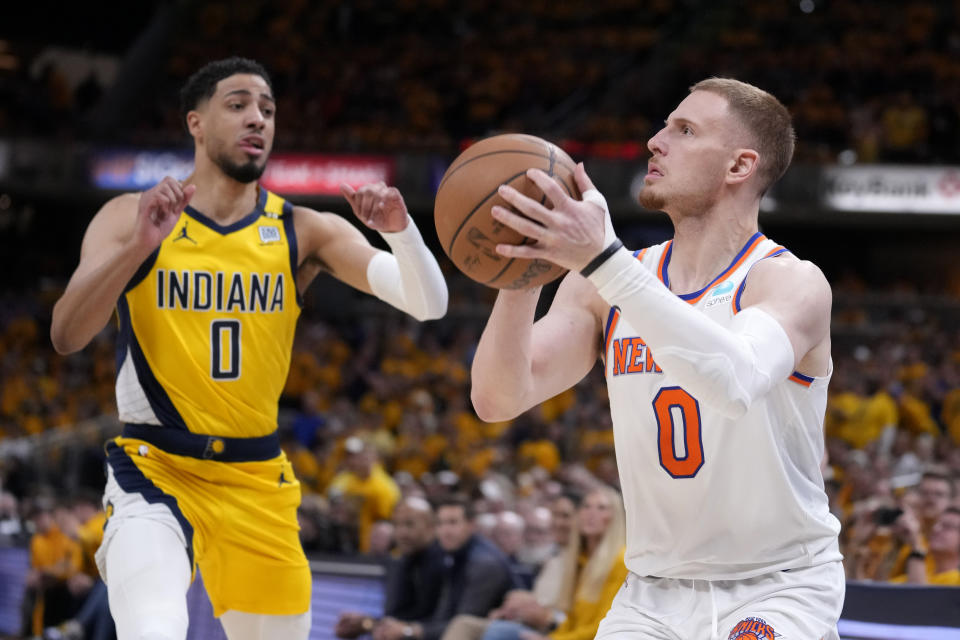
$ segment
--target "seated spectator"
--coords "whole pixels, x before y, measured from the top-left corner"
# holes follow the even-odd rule
[[[10,493],[0,491],[0,545],[5,544],[15,545],[25,541],[26,533],[20,518],[18,506],[18,502],[15,496]]]
[[[907,574],[907,558],[917,544],[926,546],[933,529],[949,506],[953,498],[954,488],[950,478],[937,471],[928,471],[923,474],[918,491],[919,500],[915,511],[909,511],[913,518],[903,518],[898,522],[903,530],[899,532],[904,541],[890,575],[898,578]],[[932,572],[935,568],[933,558],[929,556],[926,560],[927,571]],[[919,536],[915,541],[911,519],[917,522]]]
[[[309,553],[354,554],[357,550],[357,516],[339,491],[331,490],[328,498],[313,494],[304,494],[301,505],[297,512],[300,529],[300,540],[305,552]]]
[[[483,513],[478,513],[474,519],[475,533],[492,541],[498,522],[498,514],[491,512],[485,512]]]
[[[394,543],[394,526],[390,521],[382,520],[375,523],[372,528],[370,538],[370,546],[367,553],[374,558],[388,558]]]
[[[389,518],[394,507],[401,495],[396,484],[379,463],[373,446],[356,437],[350,437],[345,444],[346,459],[345,457],[346,470],[337,475],[331,483],[330,491],[341,493],[346,501],[351,502],[357,514],[358,522],[359,551],[365,552],[369,551],[371,531],[376,521]]]
[[[389,617],[381,621],[374,631],[374,640],[399,640],[403,638],[417,638],[428,640],[440,638],[451,619],[461,614],[485,617],[517,583],[509,568],[506,558],[493,544],[474,534],[472,503],[462,497],[452,496],[439,501],[437,507],[437,539],[444,553],[444,566],[440,591],[436,607],[427,620],[421,623]]]
[[[534,569],[520,560],[520,555],[524,546],[525,521],[520,515],[512,511],[502,511],[496,515],[496,523],[491,534],[491,539],[506,556],[512,571],[519,580],[523,589],[529,589],[533,586]]]
[[[55,509],[47,500],[39,500],[32,515],[35,532],[30,542],[30,560],[31,568],[26,581],[28,589],[26,602],[32,609],[29,614],[30,626],[33,634],[39,635],[45,627],[57,625],[67,619],[76,611],[78,603],[68,586],[71,579],[81,573],[82,563],[82,550],[80,545],[63,531],[58,521],[65,510],[61,508]]]
[[[529,592],[510,592],[503,606],[492,613],[493,619],[483,620],[474,617],[458,616],[450,626],[443,640],[531,640],[547,637],[556,640],[588,640],[594,637],[600,623],[628,574],[623,559],[625,547],[625,519],[622,500],[616,491],[606,486],[600,486],[587,493],[577,512],[578,529],[562,554],[564,571],[560,581],[562,598],[560,609],[541,606]]]
[[[394,535],[398,557],[387,564],[387,572],[384,616],[393,619],[422,622],[427,620],[437,605],[443,570],[443,552],[436,543],[434,515],[433,510],[427,501],[418,497],[408,497],[399,502],[393,514]],[[354,638],[374,630],[378,620],[360,613],[346,612],[340,616],[335,629],[336,636],[340,638]]]
[[[517,555],[519,560],[533,568],[536,574],[546,561],[556,553],[558,547],[552,527],[552,515],[550,509],[544,506],[537,506],[527,512],[525,519],[524,538],[524,543]]]
[[[73,501],[72,511],[76,524],[68,534],[81,545],[83,557],[82,570],[69,579],[68,586],[75,597],[82,599],[83,604],[74,617],[55,627],[46,628],[43,640],[110,640],[115,637],[115,626],[109,610],[106,585],[101,578],[94,559],[94,555],[102,540],[106,515],[100,505],[99,495],[89,492],[81,492]]]
[[[929,540],[925,545],[920,535],[920,525],[908,512],[903,515],[912,534],[911,549],[906,561],[906,573],[891,580],[896,583],[923,584],[954,586],[960,586],[960,510],[949,507],[941,515],[932,528],[929,536]],[[932,560],[932,568],[928,567]]]
[[[550,504],[551,524],[554,552],[541,568],[534,583],[532,595],[538,605],[553,612],[552,617],[564,612],[568,603],[564,601],[567,595],[563,591],[563,580],[565,573],[566,551],[570,546],[579,544],[579,526],[575,518],[580,502],[579,494],[567,493],[554,497]]]

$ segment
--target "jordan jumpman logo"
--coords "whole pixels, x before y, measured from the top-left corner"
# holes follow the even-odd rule
[[[185,221],[184,225],[181,229],[179,234],[174,240],[174,242],[184,239],[188,240],[196,245],[197,243],[193,238],[188,235],[187,228],[187,221]]]

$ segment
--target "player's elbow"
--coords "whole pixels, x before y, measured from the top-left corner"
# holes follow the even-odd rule
[[[55,351],[61,355],[68,355],[82,349],[84,345],[79,343],[79,341],[75,339],[58,323],[52,323],[50,334],[51,342]]]
[[[54,307],[51,320],[50,337],[53,348],[59,355],[67,355],[79,351],[85,347],[91,338],[84,338],[76,328],[76,323],[71,322],[69,317],[58,302]]]
[[[471,400],[475,412],[480,419],[489,423],[506,421],[514,418],[522,412],[498,394],[485,390],[475,383],[471,389]]]
[[[448,308],[448,297],[445,289],[443,295],[438,297],[434,300],[430,301],[420,309],[412,310],[409,314],[420,322],[439,319],[445,316]]]

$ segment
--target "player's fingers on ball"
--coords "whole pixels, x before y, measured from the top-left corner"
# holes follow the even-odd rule
[[[568,198],[566,193],[557,182],[556,180],[539,169],[529,169],[526,176],[539,187],[555,207],[559,207],[562,202]]]
[[[532,245],[497,244],[496,249],[497,253],[509,258],[530,259],[539,257],[541,250]]]
[[[491,214],[494,218],[524,235],[535,239],[542,237],[545,231],[545,227],[516,213],[512,212],[501,206],[496,205],[491,208]]]
[[[574,173],[574,179],[581,193],[591,189],[596,189],[594,184],[587,174],[585,168],[584,164],[581,162],[577,164]]]
[[[550,210],[508,185],[501,185],[498,189],[499,195],[518,210],[530,217],[542,222],[545,222],[551,218],[551,214]]]

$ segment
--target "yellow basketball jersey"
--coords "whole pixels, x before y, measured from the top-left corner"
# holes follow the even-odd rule
[[[172,232],[138,270],[118,302],[120,334],[117,351],[117,400],[121,422],[166,426],[214,436],[245,438],[264,436],[277,430],[278,400],[287,377],[300,301],[296,283],[297,247],[291,204],[261,187],[255,211],[232,225],[222,226],[189,206],[182,213]]]

